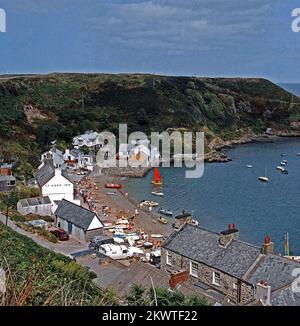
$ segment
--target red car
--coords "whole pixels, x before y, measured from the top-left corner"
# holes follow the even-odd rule
[[[60,229],[54,229],[56,230],[51,230],[50,233],[54,235],[61,241],[65,241],[69,240],[69,236],[64,230]]]

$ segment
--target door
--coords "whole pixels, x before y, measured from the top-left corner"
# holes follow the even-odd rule
[[[70,236],[72,233],[73,228],[73,224],[69,222],[68,223],[68,232]]]

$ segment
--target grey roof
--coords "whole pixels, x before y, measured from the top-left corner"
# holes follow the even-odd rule
[[[300,293],[294,292],[292,289],[291,285],[287,286],[282,289],[278,290],[271,294],[271,304],[274,306],[300,306]]]
[[[283,287],[291,283],[296,278],[292,276],[293,269],[300,268],[300,263],[291,260],[280,256],[274,255],[266,255],[262,259],[257,265],[256,269],[252,271],[247,279],[251,283],[256,284],[262,281],[267,281],[271,287],[272,291]]]
[[[4,176],[0,175],[0,181],[16,181],[16,178],[14,176],[10,175],[7,176],[3,175]]]
[[[22,207],[37,206],[42,205],[51,204],[50,198],[47,196],[43,197],[39,197],[33,198],[22,199],[18,202],[20,203]]]
[[[83,152],[81,150],[73,148],[73,149],[70,150],[70,154],[73,155],[73,156],[78,158],[79,156],[83,156]]]
[[[55,215],[60,218],[67,221],[72,223],[85,231],[87,230],[96,215],[97,218],[97,214],[76,204],[63,199],[58,205],[58,207],[55,212]]]
[[[220,246],[219,243],[220,234],[209,231],[192,225],[186,224],[182,229],[177,232],[174,232],[163,244],[164,248],[175,252],[197,262],[200,262],[241,279],[254,263],[261,254],[261,248],[252,245],[238,240],[232,240],[226,248]]]
[[[40,170],[39,169],[35,175],[36,180],[39,186],[42,187],[50,180],[55,176],[55,169],[53,165],[51,164],[45,164]]]

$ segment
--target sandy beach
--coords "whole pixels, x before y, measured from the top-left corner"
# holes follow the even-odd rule
[[[133,231],[143,231],[148,234],[160,234],[167,236],[171,234],[172,230],[172,225],[174,222],[174,218],[165,217],[169,224],[162,224],[158,222],[159,214],[155,212],[148,211],[147,207],[140,208],[137,202],[132,198],[130,193],[126,194],[124,190],[115,190],[116,195],[108,195],[109,192],[114,192],[114,190],[105,189],[105,184],[112,182],[112,178],[102,174],[101,175],[93,173],[86,178],[85,179],[85,185],[83,189],[88,192],[89,200],[92,202],[97,213],[103,214],[102,207],[108,205],[108,209],[105,211],[106,215],[106,221],[111,222],[115,222],[117,219],[122,218],[130,219],[134,216],[132,220],[133,224]],[[113,178],[113,182],[122,184],[124,186],[126,179],[122,178]],[[135,214],[135,210],[138,209],[139,214],[136,217]]]

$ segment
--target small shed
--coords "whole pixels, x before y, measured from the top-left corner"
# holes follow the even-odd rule
[[[35,214],[41,216],[51,216],[52,214],[51,208],[52,206],[50,198],[47,196],[43,197],[40,197],[24,199],[19,200],[17,204],[17,211],[23,215]]]
[[[55,212],[56,219],[56,223],[57,227],[61,228],[66,231],[69,235],[74,237],[81,241],[88,241],[94,236],[102,234],[103,228],[104,226],[97,214],[83,207],[64,199],[59,202],[58,206]]]

